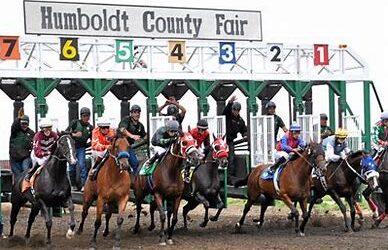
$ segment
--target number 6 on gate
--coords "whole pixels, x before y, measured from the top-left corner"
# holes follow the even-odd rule
[[[77,61],[79,60],[78,45],[78,39],[76,38],[65,38],[61,37],[60,40],[60,60],[66,60]]]

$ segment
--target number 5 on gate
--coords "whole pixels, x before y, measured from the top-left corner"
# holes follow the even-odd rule
[[[131,40],[116,40],[116,49],[115,62],[119,63],[124,62],[132,62],[134,61],[133,54],[133,41]]]
[[[168,41],[169,45],[168,62],[171,63],[186,63],[186,50],[185,41]]]
[[[19,60],[20,58],[19,45],[19,37],[17,36],[0,36],[0,59],[5,60]]]

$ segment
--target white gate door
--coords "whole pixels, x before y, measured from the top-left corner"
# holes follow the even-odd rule
[[[208,122],[209,132],[212,141],[213,137],[212,134],[215,133],[213,134],[217,137],[221,137],[225,135],[226,133],[226,122],[224,114],[219,116],[203,116],[202,119],[204,119]]]
[[[347,140],[349,148],[353,151],[361,150],[363,148],[362,141],[362,132],[360,126],[360,121],[359,116],[344,116],[343,119],[343,128],[347,129],[348,131],[348,135]]]
[[[252,116],[250,120],[250,130],[251,162],[253,166],[254,166],[260,163],[265,163],[274,162],[273,153],[275,146],[274,120],[274,116]]]
[[[150,140],[158,128],[165,126],[166,121],[174,119],[171,117],[173,116],[158,116],[160,115],[154,116],[150,115],[150,121],[149,132],[149,136]]]
[[[321,141],[320,131],[321,129],[320,122],[320,118],[319,116],[307,115],[297,115],[297,122],[302,128],[301,134],[301,138],[307,143],[311,142],[309,141],[311,140],[318,143]]]

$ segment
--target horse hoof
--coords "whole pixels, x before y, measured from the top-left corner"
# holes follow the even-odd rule
[[[104,229],[103,236],[104,237],[105,237],[109,235],[109,231],[105,230]]]
[[[75,234],[73,230],[69,229],[68,230],[66,234],[66,238],[68,239],[72,239],[73,238]]]
[[[159,245],[162,246],[166,246],[166,242],[160,242]]]
[[[304,232],[300,232],[299,234],[301,237],[305,237],[305,233]]]
[[[137,234],[139,232],[139,228],[135,227],[132,229],[132,233],[135,234]]]
[[[260,229],[262,228],[263,224],[263,223],[258,222],[256,225],[257,228]]]
[[[115,250],[120,250],[122,248],[115,246],[114,245],[112,249]]]
[[[208,222],[207,221],[203,221],[205,222],[200,223],[200,227],[204,228],[205,227],[206,227]]]
[[[172,239],[168,239],[167,242],[168,245],[173,245],[174,243]]]
[[[241,225],[238,221],[235,225],[235,229],[241,229]]]
[[[77,230],[76,234],[79,235],[81,235],[83,231],[81,230]]]
[[[214,222],[219,220],[218,219],[216,216],[215,216],[209,216],[209,220]]]
[[[151,225],[148,227],[148,231],[151,231],[155,229],[155,225]]]

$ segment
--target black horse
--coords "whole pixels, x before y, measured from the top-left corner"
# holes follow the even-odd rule
[[[220,181],[218,175],[218,167],[227,167],[228,161],[228,146],[225,142],[223,137],[215,138],[213,134],[214,139],[211,152],[209,152],[205,158],[205,161],[194,170],[192,180],[189,185],[186,182],[183,197],[188,202],[183,208],[184,227],[187,229],[187,214],[201,203],[204,205],[205,211],[204,221],[200,225],[201,227],[205,227],[209,221],[208,212],[210,202],[214,202],[217,206],[218,210],[215,216],[209,218],[213,221],[217,221],[220,214],[224,206],[220,196]]]
[[[376,200],[378,205],[379,211],[380,216],[376,219],[375,220],[375,224],[374,222],[373,228],[377,228],[382,221],[383,221],[386,216],[388,216],[388,155],[387,151],[388,151],[387,147],[386,147],[381,158],[381,160],[378,167],[379,177],[379,183],[382,190],[382,194],[380,194],[376,195]]]
[[[67,169],[67,163],[72,164],[76,164],[74,140],[68,135],[62,135],[58,140],[54,146],[52,155],[49,159],[39,175],[35,178],[35,182],[33,184],[34,194],[29,190],[22,193],[21,188],[24,174],[19,177],[15,182],[12,189],[11,199],[12,207],[10,219],[10,236],[14,235],[14,226],[17,220],[17,216],[22,205],[24,205],[27,201],[31,202],[32,206],[28,221],[27,230],[25,236],[28,240],[30,236],[31,227],[40,209],[46,222],[47,233],[46,240],[47,247],[51,249],[51,237],[52,217],[48,211],[48,207],[68,207],[70,214],[69,228],[66,234],[66,238],[71,238],[74,234],[75,223],[74,214],[74,205],[71,198],[71,189],[66,169]]]
[[[314,178],[313,179],[313,185],[310,203],[308,210],[307,216],[310,217],[312,209],[318,198],[322,198],[323,196],[328,195],[337,203],[343,215],[345,224],[345,232],[349,231],[350,229],[355,230],[355,216],[356,212],[355,207],[356,206],[355,195],[360,183],[358,178],[362,177],[361,174],[362,167],[361,160],[367,156],[367,152],[361,150],[351,154],[345,160],[341,160],[338,162],[331,162],[326,168],[325,173],[318,173],[318,177]],[[351,217],[350,228],[349,223],[346,213],[346,208],[340,198],[344,197],[349,205]],[[323,175],[324,175],[323,182],[318,178]],[[301,228],[305,228],[305,223],[301,223]],[[368,184],[372,185],[372,181],[368,180]],[[362,217],[360,221],[362,221]]]

